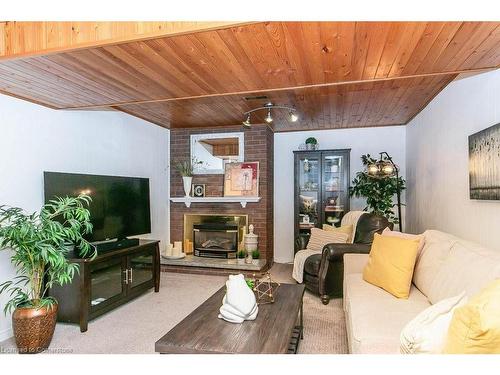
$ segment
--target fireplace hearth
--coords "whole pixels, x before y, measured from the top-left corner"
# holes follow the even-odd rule
[[[231,259],[236,258],[239,240],[239,228],[237,223],[233,222],[215,222],[211,223],[199,223],[193,224],[193,239],[194,255],[200,257]]]

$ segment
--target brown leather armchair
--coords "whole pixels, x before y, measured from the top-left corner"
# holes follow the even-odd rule
[[[343,255],[346,253],[369,253],[373,239],[375,233],[381,233],[386,227],[393,228],[393,224],[388,221],[385,217],[370,213],[365,213],[358,219],[354,240],[353,244],[339,244],[335,243],[326,245],[323,249],[322,254],[316,254],[309,257],[305,261],[303,278],[306,288],[312,292],[319,295],[323,304],[328,304],[331,297],[336,298],[342,297],[343,285]],[[309,237],[302,236],[296,239],[295,244],[296,251],[306,248]]]

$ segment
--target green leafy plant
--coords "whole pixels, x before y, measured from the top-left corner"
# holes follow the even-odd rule
[[[316,145],[318,143],[316,138],[314,137],[310,137],[306,139],[305,143],[308,144]]]
[[[366,205],[365,210],[384,216],[390,221],[397,224],[399,221],[393,210],[396,205],[393,201],[393,197],[399,192],[405,190],[405,180],[401,177],[394,177],[378,178],[370,176],[364,172],[358,172],[355,177],[349,190],[350,196],[361,197],[366,198]],[[362,163],[365,167],[370,164],[374,164],[378,161],[367,154],[361,156]],[[386,156],[383,160],[388,160]]]
[[[246,256],[246,252],[243,250],[241,250],[237,252],[237,258],[242,259],[244,259]]]
[[[253,289],[255,285],[255,280],[251,279],[245,279],[246,283],[250,289]]]
[[[252,253],[252,258],[255,259],[259,259],[260,255],[260,254],[259,250],[253,250]]]
[[[11,298],[7,303],[4,309],[5,313],[13,310],[18,307],[31,307],[35,308],[52,307],[57,301],[53,298],[46,295],[49,288],[54,285],[62,285],[71,281],[78,268],[77,264],[69,263],[66,257],[67,253],[75,246],[84,257],[92,252],[90,244],[82,236],[91,232],[90,213],[86,207],[92,199],[84,194],[77,197],[56,198],[44,205],[38,213],[27,214],[20,208],[4,206],[0,206],[0,250],[12,249],[11,263],[15,266],[17,275],[12,281],[7,281],[0,284],[0,294],[6,292]]]
[[[173,164],[174,168],[180,173],[182,177],[191,177],[193,176],[193,172],[196,167],[199,166],[203,165],[204,163],[203,161],[199,161],[196,157],[194,157],[190,160],[176,161]]]

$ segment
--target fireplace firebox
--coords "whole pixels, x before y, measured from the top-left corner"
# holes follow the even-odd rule
[[[238,247],[239,238],[238,234],[239,230],[238,224],[234,222],[216,222],[212,223],[201,223],[193,224],[193,239],[194,255],[199,257],[220,258],[236,258]]]

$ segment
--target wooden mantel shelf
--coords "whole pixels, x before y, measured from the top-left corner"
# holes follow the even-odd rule
[[[255,203],[260,201],[261,197],[171,197],[170,200],[176,203],[183,203],[189,208],[192,203],[240,203],[243,209],[246,207],[247,203]]]

